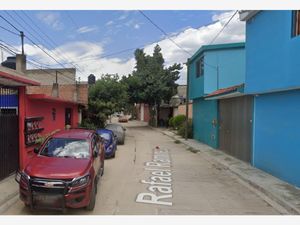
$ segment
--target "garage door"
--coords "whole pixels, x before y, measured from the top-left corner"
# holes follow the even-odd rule
[[[247,162],[251,162],[252,150],[252,126],[253,104],[253,96],[244,96],[240,97],[219,100],[219,148],[223,151],[239,159]]]

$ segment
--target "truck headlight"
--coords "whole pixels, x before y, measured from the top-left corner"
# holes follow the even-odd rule
[[[76,178],[71,182],[71,186],[73,187],[76,187],[85,185],[89,182],[90,176],[88,175],[83,176],[78,178]]]

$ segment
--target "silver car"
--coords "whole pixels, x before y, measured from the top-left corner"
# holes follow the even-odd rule
[[[118,144],[124,144],[125,142],[125,135],[126,127],[125,129],[122,125],[116,124],[107,124],[105,128],[109,130],[113,131],[113,133],[117,136],[117,140]]]

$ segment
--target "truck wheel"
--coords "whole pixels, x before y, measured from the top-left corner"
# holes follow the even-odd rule
[[[92,211],[94,209],[96,200],[96,183],[95,183],[93,188],[92,191],[90,200],[89,205],[85,208],[89,211]]]

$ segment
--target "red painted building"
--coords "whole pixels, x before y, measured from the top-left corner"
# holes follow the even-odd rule
[[[72,90],[78,90],[77,86],[68,89],[68,85],[61,88],[67,91],[71,90],[72,96],[76,96],[77,102],[75,99],[66,99],[62,98],[58,95],[54,97],[43,91],[43,86],[41,86],[39,81],[33,79],[28,77],[23,73],[15,70],[0,66],[0,156],[0,180],[15,172],[18,168],[23,169],[29,161],[33,155],[33,149],[37,147],[36,140],[40,137],[44,137],[53,132],[60,129],[65,129],[66,125],[77,128],[81,118],[81,110],[85,104],[77,97],[83,90],[75,92]],[[36,87],[34,94],[28,87]],[[87,87],[83,96],[87,101]],[[61,90],[62,94],[67,94]],[[40,86],[40,93],[38,90]]]
[[[25,94],[22,89],[19,93],[20,107],[24,105],[23,111],[20,111],[19,118],[23,121],[24,125],[25,134],[20,134],[20,149],[21,153],[20,158],[20,168],[22,169],[28,162],[34,153],[33,152],[34,147],[36,147],[35,142],[36,138],[46,136],[52,132],[61,129],[65,129],[66,125],[70,125],[73,129],[74,128],[78,127],[79,119],[78,115],[79,107],[78,103],[54,97],[43,95],[45,94]],[[30,134],[26,135],[26,124],[35,124],[37,127],[36,131]],[[22,130],[19,131],[22,133]]]

